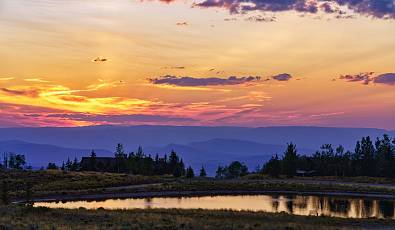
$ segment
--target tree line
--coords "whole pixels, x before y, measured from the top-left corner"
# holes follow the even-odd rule
[[[3,161],[4,162],[0,163],[0,169],[13,169],[20,170],[24,169],[24,168],[26,164],[26,160],[24,155],[15,153],[4,153],[3,156]]]
[[[125,173],[143,175],[162,175],[169,174],[178,177],[184,176],[188,178],[191,178],[195,176],[192,167],[185,167],[183,160],[173,149],[168,157],[166,153],[162,158],[157,153],[154,158],[150,155],[146,155],[143,151],[142,147],[138,147],[137,151],[135,152],[126,153],[123,145],[119,143],[116,147],[114,157],[98,157],[93,149],[89,157],[83,157],[81,161],[79,161],[75,158],[73,162],[69,159],[59,167],[54,163],[49,163],[46,169],[60,169],[66,171],[91,171],[102,172]],[[205,176],[207,175],[203,166],[200,172],[200,176]]]
[[[329,144],[322,145],[320,149],[311,156],[303,155],[299,155],[296,147],[293,143],[289,143],[285,152],[281,159],[276,154],[263,166],[262,173],[276,177],[282,174],[291,177],[297,174],[298,171],[309,172],[314,175],[321,176],[347,176],[351,177],[356,176],[384,177],[395,178],[395,140],[387,135],[382,135],[384,136],[373,141],[369,136],[363,138],[357,142],[354,151],[346,151],[342,145],[335,148]]]
[[[362,176],[395,178],[395,140],[387,135],[382,136],[373,141],[369,136],[363,138],[357,142],[353,151],[346,151],[342,145],[335,148],[329,144],[322,145],[320,149],[311,155],[299,155],[295,144],[289,143],[282,157],[275,155],[267,162],[257,172],[270,175],[274,177],[281,175],[285,175],[291,177],[306,171],[309,175],[326,176]],[[97,157],[96,153],[92,151],[89,157],[84,157],[80,162],[76,157],[73,161],[69,159],[59,167],[54,163],[49,163],[46,169],[59,169],[65,171],[90,171],[124,173],[144,175],[161,175],[170,174],[176,177],[184,177],[191,178],[195,176],[194,170],[190,166],[186,167],[181,157],[174,150],[168,155],[161,157],[157,154],[153,157],[144,153],[140,146],[136,152],[127,153],[122,144],[118,144],[115,150],[114,157]],[[246,175],[250,173],[246,165],[238,161],[234,161],[227,166],[218,166],[216,173],[216,178],[236,178]],[[0,169],[24,169],[26,164],[24,155],[18,154],[10,153],[4,155],[3,164],[0,164]],[[198,175],[202,177],[208,176],[203,166]]]

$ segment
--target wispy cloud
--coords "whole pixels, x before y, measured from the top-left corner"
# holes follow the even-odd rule
[[[89,122],[97,123],[116,124],[128,124],[138,122],[153,122],[157,123],[178,122],[191,122],[196,121],[195,119],[184,117],[167,116],[163,115],[141,114],[124,114],[120,115],[116,114],[96,115],[98,114],[80,113],[66,114],[60,113],[62,114],[51,114],[47,117],[53,117],[73,120]]]
[[[39,96],[38,95],[39,91],[38,89],[16,89],[4,88],[0,88],[0,92],[1,91],[7,94],[17,96],[35,97]]]
[[[127,111],[130,110],[138,111],[143,109],[150,105],[156,103],[151,101],[134,98],[109,96],[103,97],[92,96],[97,92],[104,89],[119,87],[123,85],[124,81],[109,81],[99,80],[98,82],[87,86],[81,89],[75,89],[67,87],[63,85],[58,85],[46,83],[41,83],[34,86],[25,86],[21,85],[7,88],[0,88],[0,95],[1,101],[10,103],[46,106],[56,109],[68,110],[78,112],[105,112],[115,110]]]
[[[181,70],[182,69],[186,69],[186,67],[184,66],[166,66],[162,68],[165,69],[177,69]]]
[[[12,77],[2,77],[1,79],[0,77],[0,81],[9,81],[15,79]]]
[[[324,117],[328,117],[337,116],[345,114],[345,112],[332,112],[334,113],[330,113],[314,114],[310,115],[310,117],[317,118]]]
[[[39,78],[26,78],[28,79],[24,79],[24,81],[31,82],[44,83],[48,83],[49,81]]]

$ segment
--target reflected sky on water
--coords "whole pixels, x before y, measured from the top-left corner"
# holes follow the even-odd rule
[[[110,199],[99,201],[80,201],[58,202],[39,202],[35,203],[36,207],[40,206],[44,207],[76,209],[82,207],[89,209],[95,209],[99,208],[110,209],[132,209],[167,208],[190,209],[195,209],[199,208],[213,210],[222,209],[260,211],[275,213],[283,212],[298,215],[326,216],[348,218],[379,218],[394,219],[394,201],[368,199],[312,196],[304,196],[298,195],[294,196],[282,195],[243,195],[238,196],[213,196],[170,198],[151,198],[129,199]]]

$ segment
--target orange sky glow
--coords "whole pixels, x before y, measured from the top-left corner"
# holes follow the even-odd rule
[[[365,6],[363,2],[356,4],[351,1],[293,0],[276,2],[271,0],[229,1],[225,0],[189,1],[69,0],[2,0],[0,6],[0,127],[37,126],[129,125],[150,124],[175,125],[242,126],[303,125],[353,127],[395,128],[395,1],[382,0]]]

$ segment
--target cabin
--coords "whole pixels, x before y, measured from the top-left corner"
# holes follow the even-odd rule
[[[315,172],[315,170],[306,171],[304,170],[296,170],[296,175],[299,176],[303,176],[301,177],[308,176],[313,176]]]

